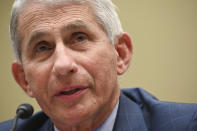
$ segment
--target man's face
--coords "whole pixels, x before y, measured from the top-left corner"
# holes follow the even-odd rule
[[[96,123],[97,119],[102,121],[108,116],[116,103],[119,96],[119,91],[117,79],[117,53],[113,45],[109,41],[106,34],[100,25],[96,22],[95,18],[92,14],[92,9],[85,3],[81,5],[77,4],[67,5],[62,4],[53,6],[48,4],[38,3],[32,3],[25,8],[19,18],[19,25],[18,29],[22,40],[21,44],[22,50],[22,60],[25,80],[26,82],[24,88],[30,96],[35,97],[37,101],[46,114],[51,118],[54,123],[73,125],[87,121],[92,118]]]

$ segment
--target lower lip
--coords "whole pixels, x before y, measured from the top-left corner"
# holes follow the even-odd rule
[[[69,95],[59,95],[55,97],[58,98],[61,100],[65,101],[69,101],[77,98],[81,96],[85,93],[88,88],[84,88],[86,89],[82,89],[73,94]]]

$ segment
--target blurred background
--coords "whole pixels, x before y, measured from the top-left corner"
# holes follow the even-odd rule
[[[130,34],[134,47],[134,53],[129,70],[124,75],[120,77],[121,88],[138,87],[143,88],[163,101],[171,101],[193,103],[197,103],[197,35],[197,0],[120,0],[112,0],[117,6],[117,10],[121,20],[124,30]],[[29,98],[15,82],[12,76],[11,69],[11,64],[14,59],[10,45],[8,28],[9,29],[10,12],[13,0],[1,0],[0,3],[0,60],[1,61],[0,70],[0,122],[14,117],[17,106],[22,103],[31,103],[34,107],[36,111],[41,110],[34,99]]]

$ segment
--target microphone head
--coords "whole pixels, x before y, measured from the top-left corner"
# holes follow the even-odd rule
[[[18,106],[16,113],[18,118],[20,118],[25,119],[30,117],[30,115],[31,117],[34,111],[33,107],[29,104],[22,104]]]

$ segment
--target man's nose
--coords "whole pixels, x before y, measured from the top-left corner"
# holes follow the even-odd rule
[[[53,67],[53,71],[58,77],[61,76],[66,76],[70,74],[76,73],[78,69],[77,66],[74,56],[75,55],[73,50],[68,48],[69,47],[61,46],[57,46],[55,50],[55,59]]]

